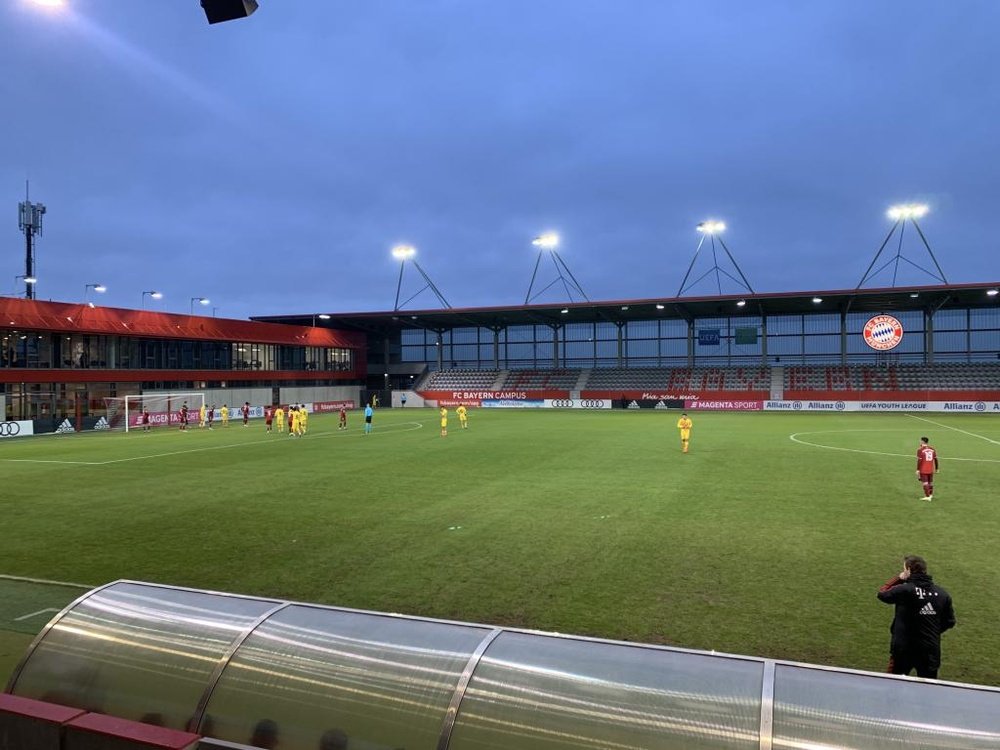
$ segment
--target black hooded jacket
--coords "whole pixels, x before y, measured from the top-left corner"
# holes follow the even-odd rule
[[[891,652],[911,654],[917,652],[927,654],[935,666],[940,664],[940,639],[943,632],[955,626],[956,622],[951,598],[947,591],[934,584],[931,575],[924,573],[911,575],[903,582],[897,577],[891,580],[878,591],[877,596],[880,601],[895,605],[895,615],[890,628],[891,636]]]

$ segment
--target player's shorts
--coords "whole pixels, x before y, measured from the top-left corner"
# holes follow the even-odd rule
[[[366,416],[365,419],[366,423],[370,424],[372,421],[372,417],[370,416]]]
[[[446,428],[447,426],[447,420],[441,420],[441,424],[440,422],[442,428]]]
[[[919,476],[919,481],[923,483],[932,483],[934,475],[933,473],[920,473]]]
[[[688,440],[690,436],[690,429],[686,430],[682,429],[681,431],[680,429],[680,438],[683,440]]]
[[[272,424],[272,419],[267,419],[266,418],[265,423],[267,426],[271,426]]]

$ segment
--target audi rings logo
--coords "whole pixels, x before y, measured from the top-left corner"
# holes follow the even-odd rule
[[[20,433],[21,429],[20,425],[16,422],[2,422],[0,425],[0,437],[11,437],[16,436]]]
[[[603,409],[606,405],[606,401],[601,399],[583,399],[579,400],[567,399],[553,399],[551,403],[553,408],[572,408],[595,409]]]

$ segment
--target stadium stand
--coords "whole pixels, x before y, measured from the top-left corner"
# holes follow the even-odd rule
[[[840,366],[792,366],[784,368],[784,386],[786,390],[795,391],[965,391],[1000,390],[1000,364],[982,363],[936,363],[932,364],[894,364],[884,368],[872,365]]]
[[[500,371],[494,370],[482,370],[452,369],[432,372],[416,387],[420,390],[479,390],[492,388],[500,376]]]
[[[570,389],[575,388],[581,375],[581,370],[566,370],[511,370],[507,372],[500,386],[502,390],[534,390],[557,389]]]
[[[770,387],[770,370],[766,367],[736,367],[732,368],[712,367],[697,368],[619,368],[590,370],[584,388],[592,390],[632,390],[657,389],[725,391],[767,391]]]

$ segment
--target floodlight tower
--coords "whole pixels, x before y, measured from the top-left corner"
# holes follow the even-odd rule
[[[46,211],[46,207],[40,203],[31,203],[28,194],[28,185],[26,181],[26,200],[19,203],[19,229],[24,233],[26,242],[26,262],[24,278],[25,282],[25,299],[35,299],[34,285],[36,280],[34,255],[35,235],[42,235],[42,218]]]
[[[554,232],[547,232],[533,239],[531,244],[539,250],[524,304],[528,304],[558,282],[562,282],[569,301],[574,301],[572,292],[573,288],[586,302],[590,301],[570,270],[557,251],[560,241],[559,235]],[[533,296],[532,291],[542,256],[547,251],[553,261],[557,275],[555,279]]]
[[[410,245],[401,244],[393,247],[391,252],[393,257],[400,261],[400,266],[394,310],[397,311],[407,304],[424,291],[430,288],[445,308],[451,309],[451,305],[447,301],[430,278],[415,259],[417,249]],[[405,264],[409,259],[427,284],[401,304],[399,300]]]
[[[904,261],[921,271],[945,284],[948,283],[942,270],[928,242],[917,221],[928,213],[929,207],[925,204],[911,204],[893,205],[887,212],[887,216],[894,222],[889,232],[857,286],[859,288],[893,264],[892,286],[895,288],[900,262]],[[907,221],[913,224],[936,269],[937,273],[924,268],[902,254],[903,237]],[[872,271],[881,255],[897,230],[899,230],[896,254],[876,270]]]
[[[722,296],[721,276],[724,275],[736,283],[744,287],[750,294],[754,294],[752,287],[725,243],[721,235],[727,229],[723,221],[708,220],[700,223],[695,227],[701,236],[694,255],[680,286],[677,297],[683,296],[684,292],[697,284],[714,271],[717,284],[718,295]],[[712,253],[713,266],[695,280],[688,284],[688,280],[707,237],[709,239]],[[738,279],[719,265],[716,244],[717,239],[735,270],[740,275]]]

